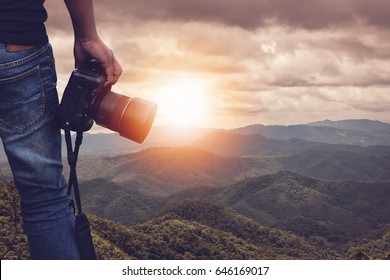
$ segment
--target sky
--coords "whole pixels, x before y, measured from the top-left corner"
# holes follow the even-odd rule
[[[258,123],[265,124],[297,124],[329,119],[333,120],[365,118],[390,122],[390,1],[386,0],[165,0],[121,0],[99,1],[95,0],[96,22],[100,36],[114,52],[124,71],[119,81],[113,88],[115,92],[132,97],[137,97],[157,103],[159,107],[155,124],[160,125],[173,122],[188,123],[203,127],[232,128]],[[63,1],[47,0],[45,4],[49,14],[47,25],[50,40],[54,48],[59,79],[57,88],[62,92],[73,69],[73,36],[71,24]]]

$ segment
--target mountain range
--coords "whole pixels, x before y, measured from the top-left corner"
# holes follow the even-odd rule
[[[285,140],[298,139],[310,142],[316,142],[330,144],[340,144],[366,146],[381,145],[388,145],[390,142],[390,124],[377,121],[367,120],[361,120],[326,121],[297,125],[267,125],[257,124],[229,130],[199,128],[195,126],[175,125],[169,125],[153,127],[149,135],[144,144],[140,145],[132,143],[124,138],[120,138],[117,134],[107,135],[101,135],[96,138],[89,134],[85,139],[87,145],[91,145],[100,148],[97,152],[102,154],[106,151],[115,151],[119,154],[136,151],[146,147],[171,146],[186,146],[191,145],[195,142],[199,142],[202,137],[214,132],[227,133],[241,135],[261,135],[268,139],[279,140]],[[112,143],[112,145],[105,145],[102,143]]]
[[[305,230],[299,226],[293,230],[288,221],[298,218],[327,231],[343,232],[352,235],[362,234],[382,223],[390,223],[388,215],[390,196],[390,183],[386,182],[326,181],[303,176],[289,171],[281,171],[277,173],[240,180],[230,184],[189,186],[183,181],[183,186],[174,182],[169,186],[156,190],[155,180],[148,181],[136,179],[117,183],[107,179],[95,179],[81,182],[84,206],[87,211],[103,217],[126,224],[131,224],[148,219],[172,203],[187,200],[200,200],[227,206],[252,219],[262,224],[272,226],[283,224],[291,231],[306,234]],[[189,182],[195,183],[189,178]]]
[[[220,138],[224,135],[233,138],[238,134],[237,138],[224,141],[230,141],[234,144],[236,149],[246,149],[241,147],[253,146],[253,142],[260,142],[270,146],[269,154],[276,155],[307,149],[311,146],[319,146],[327,144],[336,144],[361,147],[388,146],[390,142],[390,124],[378,121],[362,119],[363,120],[350,120],[332,121],[328,120],[297,125],[270,125],[256,124],[228,130],[208,128],[202,128],[190,125],[165,125],[152,127],[151,131],[143,144],[137,144],[114,133],[84,133],[83,143],[80,152],[81,158],[94,158],[104,156],[110,156],[126,154],[142,150],[148,147],[166,147],[189,146],[202,147],[211,145],[203,142],[216,138]],[[5,153],[0,149],[0,162],[6,162]],[[64,155],[66,154],[65,145],[63,145]],[[340,146],[344,151],[345,147]],[[287,144],[288,148],[283,148]]]
[[[267,126],[258,124],[230,130],[204,129],[195,127],[177,126],[154,127],[144,145],[137,145],[115,134],[85,134],[78,165],[78,173],[84,211],[90,215],[95,245],[100,259],[310,259],[385,258],[390,257],[390,129],[390,124],[368,120],[326,121],[290,126]],[[0,239],[0,244],[8,258],[28,258],[20,223],[20,210],[14,210],[16,195],[11,183],[1,183],[2,191],[0,212],[6,233]],[[4,180],[11,179],[10,173],[0,155],[0,175]],[[21,240],[18,248],[12,240]],[[69,171],[65,164],[65,175]]]

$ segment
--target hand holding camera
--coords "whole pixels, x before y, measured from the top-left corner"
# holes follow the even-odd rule
[[[73,131],[88,131],[93,125],[94,121],[99,125],[119,133],[120,135],[138,143],[142,143],[148,134],[150,130],[154,120],[157,108],[156,104],[137,98],[132,98],[112,92],[110,87],[104,87],[106,80],[106,76],[99,62],[93,59],[82,64],[73,71],[65,90],[57,113],[57,118],[60,128]]]

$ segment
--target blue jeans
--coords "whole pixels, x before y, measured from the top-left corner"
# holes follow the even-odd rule
[[[53,55],[50,45],[38,46],[31,49],[13,52],[8,52],[4,44],[0,44],[0,134],[13,175],[15,183],[20,195],[22,216],[24,225],[24,230],[27,236],[32,259],[80,259],[75,239],[74,218],[73,210],[70,206],[70,198],[64,192],[67,185],[62,173],[61,142],[60,130],[56,123],[55,118],[58,99],[56,88],[56,75]]]

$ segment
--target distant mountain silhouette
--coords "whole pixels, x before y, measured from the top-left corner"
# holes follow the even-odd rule
[[[325,120],[324,121],[306,124],[281,126],[282,125],[269,125],[257,124],[229,130],[225,130],[182,125],[172,125],[156,126],[152,128],[150,133],[143,144],[138,144],[131,141],[120,136],[116,133],[96,134],[85,133],[83,144],[81,150],[81,157],[86,158],[93,158],[99,156],[110,156],[135,152],[139,151],[148,147],[168,147],[187,146],[195,143],[199,144],[208,135],[239,134],[247,142],[249,137],[258,142],[271,139],[276,140],[294,141],[301,140],[308,142],[313,142],[331,144],[343,144],[364,146],[381,145],[389,145],[390,141],[390,124],[368,120],[346,120],[333,122]],[[266,143],[268,146],[273,145],[270,149],[274,154],[279,155],[283,154],[284,146],[284,142],[277,142]],[[243,146],[236,140],[232,140],[238,149],[244,150],[249,148]],[[262,140],[259,134],[266,138]],[[0,152],[0,162],[3,157]],[[65,146],[63,149],[65,154]],[[295,143],[296,146],[300,143]]]
[[[375,146],[363,147],[358,145],[336,144],[331,144],[320,142],[312,142],[296,138],[292,138],[287,140],[270,139],[260,134],[237,134],[229,132],[224,132],[216,131],[210,133],[194,142],[192,146],[202,149],[214,152],[221,155],[228,156],[277,156],[290,155],[309,150],[315,150],[331,152],[332,151],[347,151],[361,153],[369,153],[379,149],[381,154],[385,153],[390,155],[390,146]]]
[[[380,153],[379,149],[374,151],[370,154],[345,151],[341,150],[337,151],[306,150],[302,152],[288,156],[278,158],[277,161],[287,170],[293,171],[306,176],[330,180],[345,180],[368,181],[373,181],[390,180],[390,157],[385,154],[390,150],[387,147],[382,150],[382,156],[374,154],[376,152]]]
[[[255,134],[245,135],[226,132],[214,131],[194,142],[192,146],[202,149],[214,152],[221,155],[228,156],[257,156],[261,155],[265,156],[272,155],[272,156],[290,154],[296,151],[299,151],[300,143],[296,145],[293,144],[286,146],[286,141],[269,139],[259,134]]]
[[[349,130],[369,132],[390,132],[390,124],[382,122],[365,119],[352,119],[348,120],[343,120],[335,121],[327,120],[315,122],[308,123],[307,125],[311,126],[322,127],[322,126],[333,127],[344,130]]]
[[[234,129],[227,130],[208,128],[203,128],[187,125],[172,125],[154,126],[143,144],[139,144],[122,137],[117,133],[104,133],[92,134],[87,132],[84,135],[83,143],[80,150],[80,158],[91,159],[98,157],[121,155],[129,153],[137,152],[149,147],[167,147],[188,146],[196,142],[195,146],[201,145],[201,139],[207,139],[208,135],[213,132],[220,136],[224,133],[244,135],[248,137],[241,136],[247,144],[250,138],[258,141],[279,140],[292,141],[303,140],[307,142],[312,142],[332,144],[341,144],[365,146],[371,146],[375,145],[390,146],[390,124],[377,121],[367,120],[352,120],[332,121],[327,120],[323,121],[297,125],[270,125],[256,124]],[[272,143],[265,143],[270,149],[269,153],[274,150],[273,155],[282,155],[286,149],[282,146],[286,143],[277,141]],[[248,147],[242,146],[238,139],[232,141],[237,148],[249,152],[251,151]],[[6,157],[3,151],[0,149],[0,163],[6,161]],[[66,156],[66,148],[63,144],[63,155]],[[258,148],[253,151],[259,153]],[[287,145],[294,146],[292,142]],[[299,147],[299,142],[294,144]],[[233,155],[240,155],[238,152]],[[267,139],[261,139],[262,136]]]
[[[190,144],[196,139],[205,135],[216,129],[207,129],[189,125],[165,125],[163,126],[157,126],[153,127],[143,144],[139,144],[122,137],[116,133],[100,133],[96,134],[86,133],[85,132],[82,147],[80,150],[81,157],[88,158],[93,158],[97,156],[111,156],[125,154],[139,151],[149,147],[170,147],[185,146]],[[64,153],[65,155],[65,147],[63,147]]]
[[[345,144],[366,146],[375,145],[389,145],[390,141],[390,124],[368,120],[346,120],[337,122],[325,121],[299,125],[287,125],[289,126],[274,125],[266,126],[261,124],[248,126],[231,130],[229,132],[240,134],[261,134],[267,138],[285,140],[296,138],[308,141],[332,144]]]

